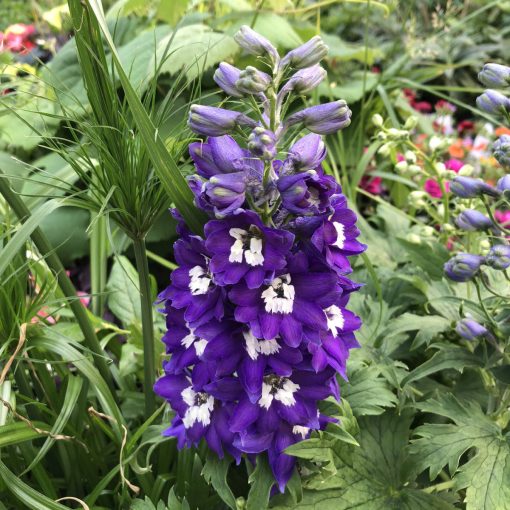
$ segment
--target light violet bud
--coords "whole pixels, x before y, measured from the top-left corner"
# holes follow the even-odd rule
[[[500,178],[497,183],[497,188],[501,193],[510,191],[510,174],[506,174],[506,175]]]
[[[510,85],[510,67],[498,64],[492,63],[488,63],[483,66],[482,71],[478,74],[478,78],[480,82],[484,85],[488,87],[497,88],[502,88]]]
[[[510,112],[510,100],[506,96],[501,93],[497,91],[492,89],[488,89],[481,95],[477,97],[476,102],[478,107],[482,110],[488,113],[493,114],[501,114],[505,112]]]
[[[337,101],[310,107],[300,111],[290,116],[287,120],[286,125],[290,126],[301,123],[312,132],[325,135],[334,133],[350,125],[351,119],[351,111],[344,100]]]
[[[489,333],[487,329],[476,321],[469,318],[465,318],[457,322],[455,329],[458,334],[462,337],[466,339],[471,341],[477,339],[475,338],[484,337]]]
[[[510,166],[510,135],[503,134],[494,142],[493,147],[493,154],[496,160],[503,166]]]
[[[482,263],[485,261],[484,257],[477,255],[466,253],[459,253],[446,262],[444,266],[444,270],[447,277],[454,281],[461,282],[465,282],[471,280],[478,272]]]
[[[279,61],[279,56],[275,47],[271,44],[269,40],[256,32],[247,25],[243,25],[238,32],[234,35],[234,39],[237,43],[241,47],[251,54],[259,56],[267,54],[275,61]]]
[[[382,127],[384,123],[384,119],[383,118],[380,114],[374,114],[372,117],[372,122],[375,127]]]
[[[258,70],[252,66],[248,66],[245,70],[241,71],[239,78],[236,82],[236,87],[242,92],[249,94],[257,94],[265,91],[271,83],[271,77],[267,74]]]
[[[283,170],[284,174],[301,171],[317,169],[326,156],[326,149],[325,144],[320,135],[309,133],[293,144],[289,151],[288,157],[284,163]]]
[[[248,140],[248,148],[253,154],[263,160],[269,161],[275,158],[277,152],[276,145],[276,138],[274,133],[258,125],[250,134]]]
[[[231,96],[241,98],[239,97],[243,97],[243,93],[236,87],[236,83],[239,79],[241,71],[237,68],[227,63],[223,62],[219,64],[219,65],[214,74],[214,80],[219,87],[226,93]]]
[[[281,67],[289,65],[298,69],[302,69],[316,65],[328,54],[328,47],[324,42],[320,36],[314,36],[310,40],[286,54],[281,61]]]
[[[287,83],[284,88],[289,88],[289,91],[292,90],[298,94],[304,94],[316,88],[323,80],[327,74],[325,70],[320,65],[316,65],[299,71],[294,74]]]
[[[210,204],[214,207],[214,211],[217,217],[221,218],[231,214],[242,206],[245,200],[246,182],[244,171],[235,173],[214,175],[204,186],[204,190]]]
[[[467,231],[486,230],[492,229],[494,226],[490,218],[478,211],[473,209],[465,209],[456,219],[456,223],[458,227],[463,229]]]
[[[188,121],[189,128],[194,132],[200,135],[217,137],[232,132],[236,127],[245,125],[254,127],[257,123],[245,115],[238,112],[209,106],[197,105],[191,105]]]
[[[488,255],[487,255],[485,263],[494,269],[499,270],[504,270],[510,267],[510,245],[498,244],[500,245],[494,245],[490,250]]]
[[[491,196],[498,196],[500,192],[480,179],[470,178],[472,177],[456,176],[450,184],[450,191],[455,195],[461,198],[474,198],[485,194]]]

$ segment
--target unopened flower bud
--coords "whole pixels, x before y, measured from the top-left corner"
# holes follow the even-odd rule
[[[433,227],[427,226],[425,226],[421,228],[421,235],[424,237],[434,237],[436,233],[436,231]]]
[[[404,129],[409,130],[411,130],[415,128],[418,122],[418,121],[417,117],[413,116],[409,116],[411,117],[408,117],[404,125]]]
[[[480,254],[486,256],[489,252],[492,246],[489,240],[487,239],[482,239],[479,243],[479,248]]]
[[[414,244],[421,244],[422,242],[421,238],[419,235],[412,233],[408,233],[406,236],[406,240],[411,243]]]
[[[275,47],[264,37],[256,32],[247,25],[243,25],[234,36],[234,39],[238,45],[245,49],[248,53],[259,56],[261,55],[268,54],[275,62],[280,58]]]
[[[496,188],[502,193],[510,191],[510,174],[506,174],[506,175],[502,177],[498,180]]]
[[[455,227],[452,225],[448,223],[446,223],[442,225],[441,228],[443,232],[451,233],[452,232],[455,230]]]
[[[408,196],[408,201],[410,205],[416,209],[419,209],[425,207],[426,203],[427,193],[422,191],[412,191]]]
[[[351,121],[351,111],[344,100],[336,101],[310,107],[293,114],[286,120],[286,125],[290,126],[301,123],[312,132],[323,135],[331,134],[348,126]]]
[[[441,162],[436,162],[434,165],[434,167],[436,171],[440,177],[443,177],[446,171],[446,166]]]
[[[469,164],[464,164],[459,170],[458,175],[460,176],[464,176],[468,177],[473,175],[474,171],[474,167],[473,166]]]
[[[420,166],[415,164],[411,164],[408,168],[408,172],[412,175],[416,175],[420,173],[421,172],[421,168]]]
[[[292,90],[298,94],[304,94],[316,88],[323,80],[327,74],[325,70],[320,65],[316,65],[299,71],[292,76],[283,89]]]
[[[383,141],[387,140],[387,136],[385,132],[383,131],[379,131],[376,136],[377,139],[381,141]]]
[[[276,139],[274,133],[258,125],[250,134],[248,140],[248,147],[253,154],[262,159],[268,161],[272,160],[276,155],[277,150],[276,147]]]
[[[313,36],[310,40],[286,54],[281,61],[281,66],[291,65],[293,68],[302,69],[316,65],[328,54],[328,47],[324,42],[320,36]]]
[[[189,113],[188,125],[192,131],[200,135],[209,136],[220,136],[232,132],[238,126],[246,125],[251,126],[256,125],[255,121],[243,114],[235,111],[226,110],[221,108],[199,105],[192,105]]]
[[[408,150],[408,151],[405,152],[404,156],[407,163],[412,164],[416,162],[417,158],[416,159],[416,154],[413,152]]]
[[[385,143],[378,149],[378,153],[383,156],[388,156],[390,153],[392,146],[392,144],[390,143]]]
[[[384,121],[383,117],[379,114],[374,114],[372,117],[372,122],[374,126],[378,127],[382,127],[384,123]]]
[[[399,161],[395,166],[395,170],[398,172],[406,172],[407,168],[408,170],[408,165],[406,161]]]
[[[221,89],[229,95],[235,97],[242,97],[243,93],[237,88],[236,83],[239,79],[241,71],[237,68],[227,63],[223,62],[219,64],[219,65],[214,74],[214,80]]]
[[[483,337],[487,336],[489,332],[485,327],[474,320],[469,318],[465,318],[457,322],[455,329],[458,334],[462,337],[466,339],[471,341],[477,338]]]
[[[450,191],[455,195],[461,198],[474,198],[486,194],[490,196],[498,196],[500,192],[480,179],[476,179],[470,177],[456,176],[450,184]]]
[[[510,135],[506,134],[503,134],[494,142],[493,147],[493,154],[496,160],[503,166],[510,166]]]
[[[497,91],[492,89],[488,89],[481,95],[477,97],[476,102],[478,107],[482,110],[488,113],[493,114],[500,114],[510,111],[510,100],[506,96],[501,93]]]
[[[445,146],[445,140],[444,140],[439,137],[434,135],[430,138],[429,143],[429,148],[433,151],[439,150],[444,148]]]
[[[494,227],[494,226],[490,218],[478,211],[473,209],[465,209],[456,219],[456,223],[458,227],[468,231],[484,230],[488,230]]]
[[[465,282],[471,280],[478,272],[482,263],[484,262],[484,257],[477,255],[466,253],[459,253],[446,262],[444,266],[444,270],[447,277],[454,281],[461,282]]]
[[[240,91],[249,94],[257,94],[265,91],[271,83],[271,79],[269,75],[260,71],[253,66],[249,66],[240,72],[240,76],[235,85]]]
[[[205,184],[204,189],[210,203],[214,206],[214,210],[217,217],[221,218],[231,214],[242,206],[245,200],[246,181],[244,172],[237,172],[239,173],[218,174],[211,177],[209,181]]]
[[[478,78],[480,82],[484,85],[488,87],[497,88],[502,88],[510,85],[510,67],[503,65],[492,63],[488,63],[483,66],[482,71],[478,74]]]
[[[493,246],[490,250],[486,258],[486,264],[494,269],[499,270],[504,270],[510,267],[510,245],[499,244]]]

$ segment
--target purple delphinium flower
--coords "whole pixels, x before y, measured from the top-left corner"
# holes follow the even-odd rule
[[[506,112],[510,112],[510,99],[501,93],[495,90],[491,89],[487,89],[483,94],[477,97],[476,102],[477,106],[482,110],[488,113],[493,114],[502,114]]]
[[[289,253],[294,238],[293,234],[285,230],[266,227],[259,216],[251,211],[245,211],[221,220],[212,220],[205,225],[206,247],[211,254],[211,267],[215,275],[215,280],[221,285],[235,284],[244,279],[248,288],[253,289],[260,287],[266,278],[271,278],[275,271],[280,270],[285,266],[285,257]]]
[[[460,336],[468,340],[474,340],[479,337],[484,337],[489,333],[486,327],[474,320],[469,318],[464,318],[457,322],[455,329]]]
[[[358,347],[355,334],[362,321],[348,309],[349,296],[361,286],[345,276],[351,271],[348,256],[360,254],[366,247],[357,240],[356,216],[349,208],[338,183],[321,168],[327,152],[321,134],[330,134],[349,124],[351,113],[344,100],[312,107],[287,116],[287,108],[298,96],[315,88],[327,74],[318,64],[328,48],[316,37],[288,54],[281,62],[275,46],[248,27],[243,27],[234,39],[272,70],[271,76],[253,67],[239,69],[222,62],[213,78],[226,93],[244,103],[243,112],[196,105],[191,108],[189,126],[196,133],[209,138],[189,144],[189,151],[197,172],[187,179],[197,206],[211,218],[205,225],[203,238],[190,233],[177,213],[179,239],[173,247],[178,268],[173,271],[170,284],[159,296],[168,329],[163,338],[170,359],[164,363],[164,374],[155,385],[155,391],[169,402],[176,414],[166,434],[176,437],[178,448],[196,446],[202,439],[220,458],[227,452],[239,462],[244,453],[252,463],[257,453],[266,452],[279,489],[283,492],[297,461],[284,450],[335,420],[320,414],[317,402],[328,397],[340,398],[336,374],[346,377],[346,365],[350,349]],[[290,126],[297,141],[289,146],[285,136]],[[298,133],[299,126],[313,132],[303,136]],[[286,154],[284,161],[276,160],[278,154]]]
[[[461,198],[474,198],[485,194],[491,196],[498,196],[500,192],[480,179],[462,176],[456,176],[450,184],[450,191],[455,195]]]
[[[498,88],[502,88],[510,85],[510,67],[494,63],[488,63],[483,66],[482,71],[478,74],[478,78],[481,83],[488,87]]]
[[[451,280],[459,282],[465,282],[471,280],[478,272],[485,259],[481,256],[467,253],[459,253],[453,257],[447,262],[445,263],[444,268],[445,273]]]
[[[482,213],[476,210],[472,209],[466,209],[457,217],[455,221],[458,227],[468,231],[485,230],[493,229],[495,227],[493,223],[490,218],[486,216]]]
[[[496,160],[503,166],[510,166],[510,134],[503,134],[494,142],[493,147],[493,154]],[[504,177],[508,177],[508,173],[507,175]]]
[[[499,270],[504,270],[510,267],[510,245],[502,244],[499,244],[492,246],[489,252],[486,257],[485,262],[486,264],[494,269]]]

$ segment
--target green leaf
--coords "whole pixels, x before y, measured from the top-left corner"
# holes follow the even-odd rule
[[[227,476],[231,461],[229,458],[219,459],[216,454],[209,452],[206,461],[202,470],[202,475],[207,483],[211,484],[219,496],[229,508],[236,510],[236,500],[227,482]]]
[[[301,503],[297,505],[290,504],[274,507],[280,510],[288,509],[311,510],[380,510],[384,509],[413,510],[453,510],[453,506],[438,496],[432,495],[413,487],[415,478],[409,469],[406,449],[412,416],[407,414],[399,415],[387,411],[383,416],[360,418],[361,432],[359,438],[360,447],[318,439],[305,441],[292,446],[286,451],[300,457],[321,462],[330,457],[329,476],[325,476],[324,469],[306,478],[303,482],[305,489]],[[314,446],[304,453],[304,447],[312,441]]]
[[[442,394],[436,398],[417,404],[422,411],[436,414],[451,419],[455,424],[428,424],[418,427],[415,432],[419,439],[414,440],[410,448],[418,472],[429,469],[431,479],[435,478],[444,466],[448,464],[451,475],[456,473],[453,479],[458,489],[466,488],[466,510],[496,510],[508,508],[510,497],[510,439],[508,434],[503,435],[501,427],[485,414],[477,403],[468,401],[460,401],[451,394]],[[459,461],[462,455],[471,450],[472,455],[469,461],[461,466],[458,472]]]
[[[138,273],[127,257],[118,255],[112,267],[106,288],[108,293],[108,305],[112,312],[122,323],[127,328],[132,324],[141,324],[141,308],[137,284],[138,280]]]
[[[69,508],[58,503],[52,500],[46,496],[38,492],[28,485],[21,481],[21,479],[11,472],[4,463],[0,459],[0,476],[4,482],[8,490],[21,502],[29,508],[33,510],[69,510]]]
[[[381,58],[383,54],[382,48],[374,48],[366,47],[365,44],[360,44],[350,43],[341,39],[339,36],[325,33],[320,35],[329,48],[328,55],[328,59],[342,61],[347,61],[354,60],[371,65],[373,64],[374,60]]]
[[[43,435],[37,432],[27,424],[23,422],[16,422],[1,426],[0,427],[0,447],[3,447],[12,445],[27,441],[44,437]],[[43,430],[48,431],[49,427],[46,423],[40,422],[33,422],[34,427]]]
[[[447,369],[454,369],[462,373],[465,368],[470,367],[478,367],[483,366],[483,361],[465,348],[449,344],[444,345],[436,343],[435,347],[441,348],[430,359],[423,363],[407,375],[402,381],[402,385],[405,385],[428,376],[439,371]]]
[[[26,222],[22,224],[18,230],[0,251],[0,277],[9,265],[12,260],[19,252],[34,231],[47,216],[58,208],[62,206],[62,202],[55,200],[50,200],[42,205],[30,216]]]
[[[349,374],[349,380],[345,383],[341,383],[342,395],[349,403],[355,416],[383,414],[385,407],[392,407],[397,403],[397,398],[391,390],[390,386],[386,379],[382,376],[379,368],[371,366],[360,368]]]
[[[68,376],[68,385],[61,410],[51,430],[52,435],[57,435],[62,432],[75,408],[83,383],[83,379],[70,375]],[[37,452],[35,457],[23,473],[25,473],[34,468],[43,458],[49,450],[56,440],[52,437],[48,437],[42,447]]]
[[[247,500],[247,510],[259,510],[267,507],[269,500],[271,489],[275,483],[275,479],[266,456],[264,455],[258,455],[257,460],[256,467],[249,477],[250,489]]]
[[[158,46],[155,57],[149,64],[149,70],[153,69],[161,64],[160,72],[174,74],[184,70],[188,80],[196,78],[207,69],[220,62],[229,58],[238,51],[238,47],[232,37],[213,31],[205,25],[196,24],[186,26],[169,35],[161,40]]]
[[[423,242],[419,244],[412,243],[404,239],[398,238],[398,242],[404,247],[412,262],[426,271],[431,278],[439,280],[442,279],[444,272],[443,268],[444,264],[450,257],[450,255],[446,247],[439,243],[435,242]]]

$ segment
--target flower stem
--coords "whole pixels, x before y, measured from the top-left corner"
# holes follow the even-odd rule
[[[95,363],[101,375],[109,386],[114,398],[116,398],[115,388],[112,375],[107,365],[107,355],[101,347],[93,326],[88,316],[86,309],[77,297],[76,289],[67,274],[65,268],[59,258],[54,249],[40,228],[36,228],[31,235],[32,240],[43,257],[51,271],[55,274],[60,288],[67,299],[70,307],[82,332],[86,346],[91,350],[94,355]],[[5,175],[0,169],[0,192],[19,219],[23,223],[30,217],[31,213],[23,201],[11,188]]]
[[[145,237],[135,237],[133,241],[136,263],[139,279],[139,286],[142,321],[142,335],[144,350],[144,382],[145,404],[145,416],[148,417],[154,412],[155,406],[155,395],[153,391],[153,385],[155,381],[155,364],[154,341],[153,315],[150,279],[145,241]]]

